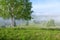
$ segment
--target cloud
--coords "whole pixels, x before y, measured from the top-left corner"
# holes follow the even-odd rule
[[[42,13],[43,11],[43,16],[44,14],[48,15],[46,14],[51,15],[49,14],[53,15],[56,15],[57,12],[59,16],[60,14],[60,2],[58,2],[55,0],[56,1],[52,0],[54,1],[50,0],[53,2],[49,2],[48,0],[48,2],[44,4],[40,3],[35,4],[31,5],[33,6],[32,11],[33,9],[34,13],[39,15],[41,11]],[[55,13],[56,14],[54,14],[54,13]]]

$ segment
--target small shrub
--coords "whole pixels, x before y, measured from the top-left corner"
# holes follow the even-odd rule
[[[55,26],[55,21],[52,19],[47,22],[47,27],[54,26]]]

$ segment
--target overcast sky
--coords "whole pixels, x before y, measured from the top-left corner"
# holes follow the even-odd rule
[[[39,15],[60,15],[60,0],[31,0],[32,4],[33,9],[32,7],[32,9],[34,12],[34,14]]]

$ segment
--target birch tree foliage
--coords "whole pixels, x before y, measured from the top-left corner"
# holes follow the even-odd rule
[[[32,3],[28,0],[0,0],[0,17],[3,17],[5,19],[11,18],[12,23],[14,26],[15,20],[16,19],[20,19],[29,20],[33,17],[31,17],[32,10],[31,12],[32,5],[31,7]]]
[[[1,12],[0,10],[0,16],[4,18],[10,18],[11,17],[11,13],[14,17],[18,18],[17,15],[18,17],[19,15],[19,19],[21,15],[20,15],[22,11],[23,7],[24,9],[23,1],[25,0],[0,0],[0,8]]]
[[[12,9],[13,13],[11,14],[15,15],[13,16],[16,17],[16,19],[20,19],[21,18],[26,19],[30,19],[31,17],[32,10],[31,12],[32,5],[31,7],[32,3],[28,0],[0,0],[0,16],[2,16],[4,18],[10,18],[11,17],[10,13],[11,15],[10,11],[11,12],[10,9]]]

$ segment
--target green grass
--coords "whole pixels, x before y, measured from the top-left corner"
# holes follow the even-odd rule
[[[0,28],[0,40],[60,40],[60,30],[56,29],[35,29],[37,28],[33,29],[35,28],[32,29],[28,28],[30,29],[26,28]]]

